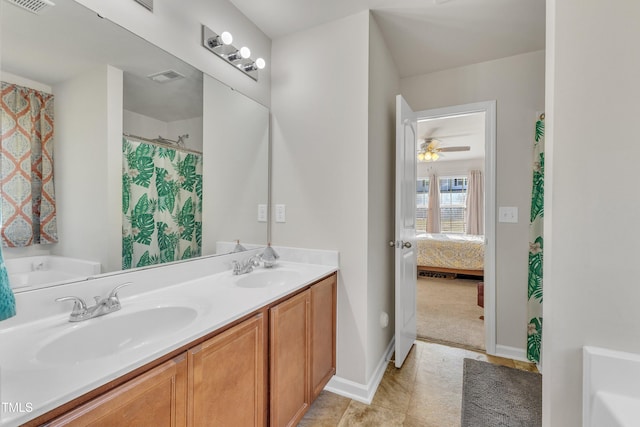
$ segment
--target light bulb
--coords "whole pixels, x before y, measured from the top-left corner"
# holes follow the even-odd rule
[[[433,153],[432,156],[432,160],[434,161],[438,160],[439,156],[437,153]]]
[[[232,43],[233,39],[232,34],[226,31],[220,35],[220,38],[223,44],[228,45]]]
[[[426,152],[424,156],[427,161],[430,160],[431,160],[432,156],[432,155],[430,152]]]
[[[245,59],[249,58],[251,54],[251,52],[249,48],[245,46],[246,47],[241,47],[239,51],[241,57]]]
[[[228,55],[227,58],[230,61],[237,61],[241,59],[246,59],[250,57],[250,49],[246,47],[243,47]]]
[[[425,154],[421,152],[417,154],[419,155],[417,156],[419,161],[424,161],[425,159]]]
[[[264,59],[262,58],[257,58],[255,61],[255,65],[257,69],[264,69],[266,65],[266,63]]]

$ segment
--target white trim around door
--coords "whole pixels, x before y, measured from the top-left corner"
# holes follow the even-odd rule
[[[485,112],[485,235],[484,288],[485,336],[485,345],[487,354],[496,355],[496,319],[497,315],[496,308],[496,243],[495,239],[496,231],[496,100],[482,102],[432,109],[416,112],[417,120],[432,119],[481,112]]]

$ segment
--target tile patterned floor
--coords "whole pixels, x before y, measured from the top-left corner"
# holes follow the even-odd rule
[[[524,370],[537,372],[535,365],[458,348],[449,347],[433,343],[418,341],[411,351],[402,369],[396,369],[391,360],[370,406],[323,390],[300,423],[299,427],[387,426],[460,427],[461,407],[463,358],[471,358]]]

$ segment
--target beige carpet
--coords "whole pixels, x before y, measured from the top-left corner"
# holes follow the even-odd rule
[[[477,306],[477,280],[425,278],[419,277],[417,283],[417,337],[433,341],[484,350],[484,321],[478,318],[484,314],[483,308]]]

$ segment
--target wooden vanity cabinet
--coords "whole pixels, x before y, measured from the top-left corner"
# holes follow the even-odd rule
[[[303,292],[275,306],[270,309],[270,423],[271,427],[295,426],[335,372],[335,327],[336,275],[331,275]]]
[[[310,404],[309,381],[310,325],[310,291],[307,290],[275,306],[270,309],[270,426],[275,427],[296,425],[302,417]]]
[[[335,372],[336,296],[336,273],[300,292],[270,307],[265,307],[253,315],[221,332],[176,350],[176,357],[153,366],[147,371],[124,382],[102,386],[107,391],[91,400],[78,399],[79,406],[73,407],[74,402],[68,402],[69,411],[52,420],[56,411],[31,421],[26,425],[111,427],[119,426],[189,427],[212,426],[295,426]]]
[[[336,371],[336,303],[337,281],[335,273],[312,286],[310,290],[311,322],[311,344],[310,361],[311,401],[313,402],[324,388]]]
[[[187,357],[183,354],[162,364],[93,400],[82,405],[47,424],[49,426],[105,427],[124,426],[186,427],[187,369]]]
[[[267,401],[267,368],[265,315],[261,313],[254,317],[216,336],[188,351],[189,370],[188,425],[193,427],[204,426],[265,426],[267,419],[266,415]]]

